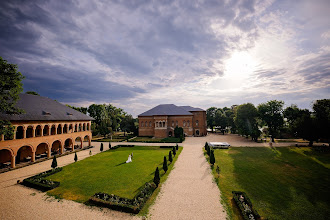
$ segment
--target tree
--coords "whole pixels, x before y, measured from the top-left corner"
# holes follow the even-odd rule
[[[137,128],[138,129],[135,124],[135,119],[131,116],[133,115],[127,115],[125,114],[120,123],[120,128],[123,132],[124,130],[124,136],[126,136],[126,132],[132,132],[136,133]]]
[[[313,142],[318,140],[319,134],[317,127],[318,127],[317,121],[316,118],[311,115],[311,113],[307,114],[305,114],[298,118],[295,122],[293,127],[298,136],[304,139],[309,141],[309,146],[313,146]]]
[[[71,106],[67,104],[65,105],[73,109],[83,113],[83,114],[87,114],[87,108],[85,107],[79,107]]]
[[[291,105],[284,110],[283,113],[284,118],[286,118],[286,127],[287,127],[290,134],[294,136],[297,136],[297,133],[295,125],[297,120],[305,115],[308,116],[310,116],[311,112],[307,109],[300,109],[296,106],[298,105]]]
[[[158,167],[157,166],[155,173],[153,182],[155,183],[157,187],[158,187],[158,186],[160,182],[160,176]]]
[[[223,130],[228,126],[228,122],[225,112],[220,108],[215,111],[215,126],[219,127]]]
[[[210,162],[212,165],[213,166],[215,162],[214,150],[211,150],[210,153]]]
[[[235,121],[239,134],[247,136],[251,136],[253,140],[257,141],[257,140],[261,133],[259,129],[257,119],[258,115],[258,111],[252,103],[247,103],[238,106],[236,112]]]
[[[313,108],[315,116],[316,121],[317,121],[319,137],[328,143],[330,143],[330,99],[323,99],[321,100],[316,100],[313,105]]]
[[[168,169],[167,160],[166,156],[164,156],[163,167],[164,172],[166,173]]]
[[[40,96],[37,92],[33,91],[28,91],[24,93],[34,95]]]
[[[102,153],[103,151],[103,143],[101,143],[100,150]]]
[[[11,114],[18,114],[24,112],[15,106],[16,103],[19,98],[19,94],[23,91],[22,81],[24,77],[18,70],[18,66],[14,64],[9,63],[0,56],[0,113]],[[0,135],[4,134],[6,137],[13,138],[14,128],[9,121],[5,120],[0,120]]]
[[[169,160],[172,164],[173,159],[172,156],[172,151],[169,151]]]
[[[57,162],[56,157],[54,154],[53,160],[51,166],[54,170],[57,166]]]
[[[182,141],[184,136],[184,132],[182,127],[180,127],[176,126],[174,130],[174,134],[175,138],[180,138],[180,141]]]
[[[207,109],[206,112],[207,124],[210,129],[211,127],[211,129],[213,133],[213,128],[215,125],[215,115],[217,108],[215,107],[211,107]]]
[[[274,142],[274,138],[278,136],[279,132],[282,127],[284,123],[283,116],[283,108],[284,102],[282,101],[272,100],[265,103],[263,103],[258,106],[259,117],[266,123],[268,127],[269,132],[270,136],[271,134],[272,142]]]
[[[174,157],[176,156],[176,147],[175,149],[174,145],[172,149]]]
[[[109,142],[109,149],[111,149],[111,142]]]
[[[78,159],[77,154],[75,151],[74,161],[77,162]]]

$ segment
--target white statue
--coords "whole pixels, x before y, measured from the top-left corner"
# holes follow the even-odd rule
[[[129,155],[128,158],[129,159],[125,162],[128,163],[132,162],[131,155]]]

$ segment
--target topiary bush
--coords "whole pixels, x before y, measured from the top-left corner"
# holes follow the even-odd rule
[[[160,182],[160,176],[158,166],[155,171],[155,173],[153,181],[157,187],[158,187],[158,186]]]
[[[77,154],[75,151],[74,161],[77,162],[78,159]]]
[[[55,156],[54,154],[53,160],[51,166],[54,170],[57,166],[56,154]]]
[[[111,149],[111,142],[109,142],[109,149]]]
[[[163,167],[163,169],[165,172],[166,173],[168,169],[167,160],[166,156],[164,156]]]
[[[214,150],[211,150],[210,153],[210,162],[212,165],[213,166],[215,162]]]
[[[176,150],[178,150],[178,144],[176,142]]]
[[[176,149],[173,145],[173,149],[172,149],[174,157],[176,156]]]
[[[172,156],[172,151],[169,151],[169,160],[172,164],[173,159]]]
[[[101,143],[100,150],[102,153],[103,151],[103,143]]]

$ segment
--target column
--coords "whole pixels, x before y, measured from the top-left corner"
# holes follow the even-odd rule
[[[14,141],[16,139],[17,127],[18,126],[15,126],[14,133]]]
[[[31,161],[34,162],[35,162],[35,152],[32,152],[32,154]]]
[[[48,136],[49,135],[50,137],[51,133],[51,126],[49,126]]]
[[[16,164],[15,160],[16,158],[14,154],[11,158],[11,168],[15,168],[15,162]]]
[[[58,126],[59,125],[55,126],[55,135],[57,135],[57,130]]]
[[[23,139],[27,138],[26,137],[26,129],[24,125],[23,127]]]
[[[35,137],[35,133],[36,129],[37,128],[33,127],[33,132],[31,133],[33,133],[32,137]]]
[[[64,125],[62,123],[61,125],[61,134],[63,134],[64,129]]]
[[[64,146],[61,146],[60,151],[62,155],[64,152]]]
[[[1,137],[1,141],[4,141],[4,134],[2,134]]]
[[[41,137],[43,137],[43,135],[44,125],[41,125]]]
[[[50,158],[51,156],[51,147],[48,147],[47,156],[47,158]]]

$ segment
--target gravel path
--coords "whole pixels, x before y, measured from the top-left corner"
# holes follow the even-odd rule
[[[154,219],[226,219],[226,213],[220,202],[220,192],[215,182],[214,184],[209,164],[207,162],[203,154],[202,149],[206,141],[215,141],[219,138],[215,135],[210,135],[206,137],[188,137],[183,144],[184,148],[175,164],[174,168],[171,172],[166,182],[162,186],[160,193],[150,210],[149,218]]]

